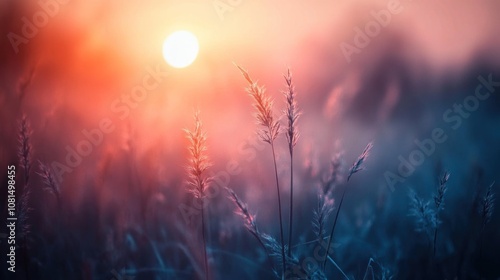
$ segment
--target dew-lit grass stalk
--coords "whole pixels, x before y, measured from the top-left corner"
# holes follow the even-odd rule
[[[444,172],[442,176],[439,179],[439,185],[437,190],[437,194],[434,196],[434,200],[436,208],[436,220],[439,221],[439,213],[440,211],[443,207],[444,196],[447,190],[447,185],[446,185],[450,175],[448,172]],[[436,227],[434,232],[433,249],[433,254],[435,257],[436,253],[436,244],[437,240],[438,226],[439,225],[437,222]]]
[[[239,69],[249,84],[247,91],[254,100],[254,106],[257,111],[256,117],[259,125],[261,125],[262,129],[258,131],[261,140],[270,144],[272,151],[277,191],[279,214],[281,250],[282,257],[283,275],[286,270],[286,264],[284,244],[284,240],[282,216],[280,189],[278,177],[274,142],[280,132],[280,122],[274,118],[273,111],[273,101],[270,97],[265,95],[265,89],[251,79],[247,71],[240,66],[236,65]]]
[[[362,170],[363,170],[363,164],[366,159],[369,155],[370,151],[373,146],[372,142],[369,142],[362,153],[354,163],[350,169],[349,172],[347,179],[347,183],[349,181],[351,176],[356,173]],[[337,209],[333,225],[332,226],[329,237],[327,246],[326,251],[327,256],[328,256],[332,241],[334,232],[337,222],[340,211],[343,203],[347,188],[347,186],[345,186],[343,190],[343,191],[339,205]],[[325,258],[324,262],[323,263],[323,269],[325,269],[327,259]]]
[[[201,204],[201,213],[202,235],[204,257],[205,277],[208,280],[209,278],[209,271],[206,245],[205,226],[204,207],[205,191],[210,183],[210,178],[204,175],[205,172],[211,165],[206,154],[206,134],[202,129],[202,124],[199,118],[199,113],[195,113],[194,120],[195,118],[195,127],[192,131],[187,129],[183,130],[185,131],[190,142],[189,150],[190,154],[190,160],[187,168],[188,176],[188,185],[195,198],[199,199]]]
[[[292,241],[293,223],[293,151],[299,137],[299,134],[297,126],[297,121],[300,115],[297,105],[296,100],[296,96],[294,86],[292,83],[292,78],[290,70],[288,69],[287,73],[284,77],[286,82],[287,89],[284,93],[286,101],[286,108],[284,112],[287,122],[287,126],[285,134],[288,144],[290,156],[290,200],[289,221],[289,225],[288,256],[291,256]]]
[[[483,240],[484,230],[486,225],[491,219],[493,213],[494,207],[494,195],[492,191],[492,188],[495,183],[494,181],[488,188],[486,195],[483,198],[481,202],[480,213],[482,218],[482,222],[480,234],[481,235],[480,240],[480,257],[482,260],[483,246]]]

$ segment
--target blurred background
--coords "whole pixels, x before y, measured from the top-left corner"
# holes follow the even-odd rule
[[[349,187],[339,219],[334,257],[351,279],[362,279],[370,256],[399,279],[496,279],[500,276],[498,252],[499,212],[494,210],[491,221],[482,231],[479,204],[489,185],[499,179],[500,101],[499,2],[494,0],[466,1],[439,0],[387,1],[228,1],[174,0],[122,1],[41,0],[41,1],[0,1],[0,124],[0,166],[16,165],[19,196],[25,191],[19,155],[19,123],[24,115],[30,124],[32,159],[27,237],[23,240],[16,278],[2,268],[2,279],[114,279],[129,274],[138,279],[195,279],[203,275],[197,215],[187,224],[182,208],[194,202],[185,185],[189,145],[182,128],[192,128],[194,111],[199,110],[207,136],[208,155],[213,164],[209,171],[220,187],[231,186],[248,205],[263,231],[278,237],[276,194],[270,147],[257,139],[252,100],[245,91],[246,81],[233,63],[240,65],[273,97],[277,117],[285,107],[282,91],[286,89],[283,75],[290,68],[302,115],[297,125],[301,135],[295,151],[296,243],[313,239],[310,227],[318,186],[331,170],[331,160],[339,155],[346,171],[371,140],[375,145],[363,171],[349,182],[335,187]],[[221,188],[208,202],[208,240],[213,279],[272,279],[264,254],[237,215],[225,191]],[[424,263],[428,257],[426,235],[414,231],[415,226],[409,214],[409,188],[431,203],[438,184],[438,176],[446,170],[451,174],[441,218],[437,268]],[[200,51],[195,62],[185,69],[170,68],[162,56],[162,43],[169,34],[180,29],[190,30],[199,40]],[[408,160],[412,152],[419,149],[415,142],[430,138],[437,127],[447,135],[411,174],[395,184],[387,183],[388,173],[400,176],[401,157]],[[114,128],[72,167],[67,156],[87,139],[84,131],[96,131],[104,120]],[[285,137],[277,139],[278,174],[282,184],[282,201],[289,201],[289,156]],[[38,160],[51,167],[59,180],[61,199],[44,190]],[[154,72],[158,83],[141,101],[127,103],[132,90]],[[473,97],[479,84],[490,96],[462,114],[456,108]],[[2,218],[7,216],[7,192],[1,191]],[[390,15],[385,26],[375,24],[380,14]],[[5,264],[6,243],[2,241],[0,261]],[[374,24],[378,29],[368,37],[366,27]],[[487,244],[479,258],[479,238]],[[340,192],[335,189],[332,196],[337,204]],[[332,267],[328,279],[340,275]],[[7,180],[2,180],[2,190],[7,189]],[[488,88],[483,81],[494,81]]]

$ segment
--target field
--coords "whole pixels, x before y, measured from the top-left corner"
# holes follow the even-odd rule
[[[500,74],[499,3],[492,1],[320,1],[316,3],[247,1],[111,1],[46,1],[0,2],[0,68],[0,167],[4,175],[0,188],[0,258],[0,279],[98,280],[181,279],[331,279],[368,280],[411,279],[500,279],[500,216],[498,204],[500,177]]]

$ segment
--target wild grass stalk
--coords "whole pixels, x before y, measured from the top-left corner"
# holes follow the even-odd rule
[[[52,193],[56,198],[59,212],[59,214],[62,209],[62,203],[61,198],[60,187],[50,169],[50,168],[40,161],[39,162],[39,167],[40,171],[38,174],[41,176],[43,181],[45,185],[44,189],[50,193]]]
[[[263,248],[270,261],[271,267],[274,268],[274,264],[273,264],[271,256],[267,248],[263,239],[263,235],[258,228],[256,223],[256,219],[255,215],[251,214],[246,203],[243,202],[232,189],[226,188],[230,196],[229,197],[235,204],[237,207],[236,213],[242,217],[245,223],[246,229],[255,237],[258,242]]]
[[[436,213],[434,209],[430,205],[430,201],[420,198],[414,190],[410,189],[409,195],[410,201],[410,205],[409,216],[413,217],[415,222],[415,231],[420,232],[425,232],[430,246],[432,246],[431,234],[436,228],[438,222],[436,218]]]
[[[247,91],[254,100],[254,106],[257,112],[256,116],[258,124],[262,127],[258,132],[261,140],[271,145],[274,167],[277,192],[278,206],[279,210],[278,210],[280,226],[281,256],[283,271],[282,278],[286,269],[286,264],[284,240],[281,202],[280,193],[280,189],[278,177],[275,148],[275,141],[280,132],[280,122],[275,119],[273,111],[273,101],[269,96],[265,95],[265,91],[264,87],[259,86],[258,83],[253,81],[246,70],[241,67],[236,65],[249,84]]]
[[[29,197],[31,192],[30,187],[30,175],[32,163],[32,155],[31,136],[32,132],[28,121],[26,116],[23,116],[19,123],[18,140],[19,144],[18,153],[18,158],[20,162],[21,168],[23,169],[24,175],[23,173],[24,184],[21,195],[18,205],[18,212],[19,214],[18,219],[20,227],[20,237],[22,238],[26,236],[29,230],[29,226],[27,222],[28,216],[28,212],[30,211],[29,204]]]
[[[333,188],[342,181],[343,177],[342,172],[343,174],[344,168],[344,163],[342,159],[342,153],[336,153],[333,157],[330,162],[330,170],[327,178],[320,178],[321,188],[322,193],[331,197]]]
[[[26,188],[29,183],[30,176],[32,151],[32,147],[30,143],[30,139],[32,132],[28,121],[26,116],[23,116],[19,124],[19,134],[18,139],[19,143],[18,156],[21,166],[24,171],[24,184]]]
[[[374,260],[373,258],[370,258],[367,265],[363,278],[363,280],[377,279],[386,280],[390,280],[394,279],[392,274],[390,270]]]
[[[352,175],[358,172],[363,170],[363,164],[369,155],[370,152],[373,146],[373,143],[371,142],[367,144],[367,145],[362,153],[354,163],[350,169],[349,172],[347,179],[347,183],[349,181]]]
[[[30,137],[31,137],[32,131],[26,116],[23,116],[19,124],[18,141],[19,141],[18,156],[21,167],[24,172],[24,184],[19,201],[17,205],[18,213],[18,238],[24,241],[23,252],[23,256],[26,266],[25,271],[27,279],[30,279],[29,272],[30,271],[29,264],[30,263],[28,251],[28,236],[30,228],[28,221],[28,216],[31,209],[29,206],[29,198],[31,193],[30,182],[30,176],[32,161],[32,149]]]
[[[211,165],[206,154],[206,134],[202,129],[202,124],[199,117],[199,113],[195,113],[194,120],[195,118],[195,127],[193,131],[186,129],[184,130],[186,133],[190,143],[189,149],[190,155],[190,161],[187,168],[188,176],[188,185],[195,198],[200,200],[201,210],[201,221],[202,227],[201,231],[203,244],[203,250],[205,274],[205,279],[209,280],[209,270],[207,252],[207,245],[205,233],[205,219],[204,215],[205,201],[205,192],[212,178],[205,176],[205,173]]]
[[[352,175],[362,170],[363,170],[363,164],[366,160],[369,155],[371,150],[373,146],[372,142],[369,142],[362,153],[358,158],[353,164],[349,171],[347,179],[348,183]],[[344,187],[339,205],[337,209],[333,225],[332,226],[329,237],[327,246],[326,251],[327,256],[328,256],[337,222],[338,218],[344,199],[347,190],[347,186]],[[323,262],[323,270],[325,270],[327,258]]]
[[[339,174],[342,168],[342,163],[340,154],[336,154],[333,158],[330,163],[330,170],[327,178],[322,178],[319,187],[318,185],[317,204],[317,208],[313,212],[312,228],[315,235],[318,243],[322,243],[323,240],[329,237],[324,235],[326,235],[326,224],[330,216],[334,209],[334,200],[332,197],[332,189],[335,185],[341,176]]]
[[[290,70],[288,69],[287,73],[284,77],[286,82],[287,89],[284,93],[286,102],[286,108],[284,112],[287,122],[286,132],[285,133],[288,144],[289,151],[290,157],[290,198],[289,221],[289,225],[288,256],[291,257],[291,253],[293,234],[293,179],[294,175],[293,170],[293,151],[299,137],[299,134],[297,126],[297,121],[301,113],[298,109],[296,99],[296,95],[293,83],[292,82],[292,76]]]
[[[495,183],[494,181],[493,183],[491,183],[487,190],[487,191],[486,195],[482,198],[481,203],[480,212],[482,220],[482,223],[480,233],[481,237],[480,238],[480,257],[482,260],[483,248],[484,230],[486,226],[490,221],[493,213],[494,207],[494,194],[492,190],[492,188]]]
[[[326,222],[329,218],[333,210],[334,201],[324,194],[320,192],[318,194],[318,199],[317,208],[313,212],[313,218],[312,223],[313,233],[315,234],[317,242],[322,243],[325,238],[326,231],[325,226],[326,226]]]
[[[444,172],[442,176],[439,179],[439,183],[437,191],[437,194],[434,196],[434,200],[436,208],[436,216],[437,224],[434,232],[433,249],[433,255],[435,258],[436,254],[436,246],[438,230],[439,221],[439,213],[441,209],[442,211],[444,204],[444,196],[447,190],[447,183],[449,179],[450,174],[448,172]]]

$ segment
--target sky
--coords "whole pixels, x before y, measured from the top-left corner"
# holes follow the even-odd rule
[[[69,151],[85,139],[85,133],[101,127],[102,122],[113,128],[82,162],[82,166],[64,174],[69,183],[93,176],[94,168],[103,169],[107,158],[115,165],[123,151],[133,151],[138,161],[160,166],[159,171],[148,170],[149,176],[167,181],[180,179],[187,155],[186,142],[182,129],[191,127],[193,113],[199,109],[209,137],[209,150],[218,171],[230,160],[239,161],[248,173],[266,170],[270,165],[250,167],[243,150],[246,143],[253,141],[256,127],[250,98],[245,91],[245,81],[234,64],[242,65],[260,83],[275,100],[277,115],[283,107],[284,74],[290,67],[301,107],[299,158],[304,167],[313,162],[327,162],[333,152],[346,151],[345,157],[351,161],[371,139],[377,143],[374,153],[384,163],[372,168],[372,172],[397,169],[399,155],[407,155],[415,148],[414,139],[428,137],[433,129],[443,125],[443,112],[475,91],[479,75],[498,77],[500,62],[497,12],[500,7],[499,1],[424,1],[277,1],[101,1],[1,1],[0,6],[0,72],[0,118],[3,132],[0,138],[0,161],[4,164],[15,159],[17,120],[25,113],[31,123],[36,157],[46,162],[65,162]],[[479,110],[438,153],[447,154],[447,149],[463,146],[462,140],[481,138],[485,143],[459,148],[471,163],[489,153],[482,147],[496,142],[490,129],[477,130],[477,124],[485,125],[498,119],[499,98],[495,97],[480,105]],[[169,34],[180,29],[190,30],[199,38],[200,52],[194,64],[184,69],[175,69],[167,65],[161,55],[162,43]],[[156,85],[142,101],[127,103],[124,99],[154,71]],[[286,151],[284,147],[279,151],[283,158]],[[26,26],[35,24],[35,32]],[[379,174],[380,185],[385,178]]]

